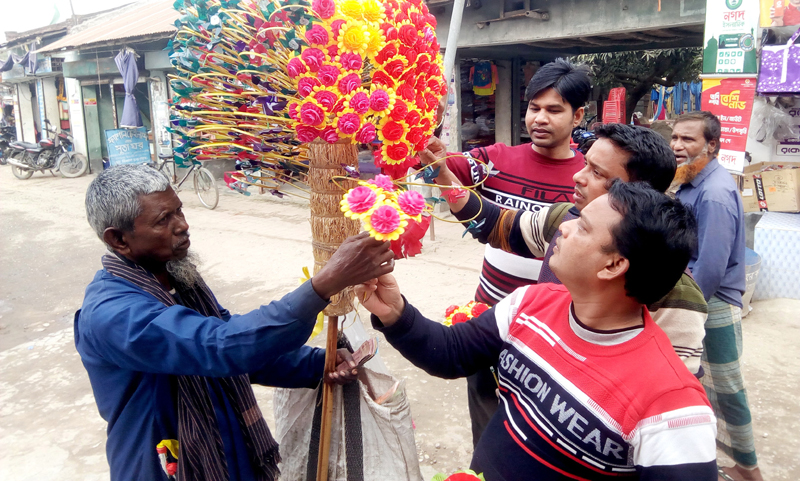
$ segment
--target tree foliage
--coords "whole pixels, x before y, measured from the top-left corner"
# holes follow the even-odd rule
[[[661,85],[670,87],[679,82],[688,82],[697,80],[702,71],[702,60],[703,56],[701,48],[677,48],[673,49],[648,50],[578,55],[575,60],[591,66],[595,79],[595,87],[605,94],[613,88],[622,86],[626,88],[626,110],[628,117],[632,114],[638,102],[654,88]]]

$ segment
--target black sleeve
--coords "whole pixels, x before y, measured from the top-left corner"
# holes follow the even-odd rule
[[[441,378],[453,379],[467,376],[495,364],[501,351],[503,343],[499,333],[494,308],[471,320],[449,327],[426,318],[407,302],[399,321],[386,328],[376,316],[371,316],[373,327],[385,334],[388,342],[400,352],[404,357],[429,374]]]

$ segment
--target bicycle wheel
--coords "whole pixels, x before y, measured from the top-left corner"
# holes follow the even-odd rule
[[[201,203],[208,209],[213,209],[217,206],[219,198],[219,194],[214,177],[212,175],[207,169],[201,167],[195,172],[193,181],[195,191]]]

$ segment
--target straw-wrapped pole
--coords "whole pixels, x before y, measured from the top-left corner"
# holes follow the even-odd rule
[[[331,179],[347,175],[342,165],[357,167],[358,163],[356,146],[347,141],[329,144],[318,139],[309,145],[310,162],[309,183],[312,192],[310,205],[313,246],[315,262],[314,273],[316,274],[326,263],[345,238],[359,233],[360,227],[358,222],[345,218],[339,207],[343,192],[341,188],[349,189],[358,185],[353,181],[347,180],[339,181],[340,188]],[[325,373],[331,372],[335,369],[336,349],[338,334],[338,316],[344,315],[353,309],[354,291],[349,288],[331,298],[331,303],[325,311],[328,322],[326,346]],[[323,402],[320,429],[319,456],[317,466],[317,481],[327,481],[331,430],[333,415],[333,385],[323,382]]]

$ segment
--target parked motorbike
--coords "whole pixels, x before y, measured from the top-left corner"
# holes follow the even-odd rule
[[[0,128],[0,165],[7,165],[7,160],[12,152],[9,146],[9,144],[16,141],[16,131],[15,127],[11,126],[4,126]]]
[[[84,174],[88,167],[88,159],[82,154],[68,150],[73,144],[73,138],[69,133],[49,128],[51,123],[45,119],[47,126],[46,131],[54,136],[40,141],[36,144],[24,142],[13,142],[8,145],[12,152],[7,161],[11,166],[13,175],[22,180],[30,178],[35,171],[58,171],[65,177],[71,178],[78,177]]]

